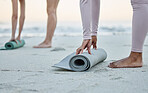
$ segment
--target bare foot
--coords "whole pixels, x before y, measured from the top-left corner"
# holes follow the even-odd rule
[[[119,60],[115,62],[109,63],[111,64],[107,67],[114,68],[133,68],[142,67],[143,64],[142,59],[142,53],[132,52],[131,52],[130,56],[126,58]]]
[[[46,43],[44,42],[36,46],[33,46],[33,48],[51,48],[51,43]]]
[[[21,44],[21,41],[20,37],[17,37],[16,40],[18,40]]]
[[[17,40],[14,38],[12,38],[8,41],[11,42],[12,41],[17,43],[18,44]]]

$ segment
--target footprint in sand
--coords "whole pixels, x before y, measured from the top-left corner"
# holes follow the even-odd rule
[[[3,71],[9,71],[11,70],[3,69],[5,70],[0,70]]]
[[[34,89],[27,89],[22,91],[26,92],[24,91],[33,92],[40,92],[38,90]]]
[[[148,45],[143,45],[146,47],[148,47]]]
[[[57,48],[59,47],[52,49],[51,52],[58,51],[65,51],[65,49],[63,48],[59,48],[61,47]]]
[[[121,77],[118,77],[114,78],[109,79],[111,80],[115,80],[124,79]]]

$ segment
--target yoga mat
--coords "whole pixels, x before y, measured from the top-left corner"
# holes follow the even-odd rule
[[[59,63],[54,65],[53,67],[61,68],[74,71],[78,72],[85,71],[89,70],[91,68],[95,65],[99,63],[104,61],[107,57],[107,54],[104,49],[98,48],[97,50],[93,49],[91,51],[92,54],[91,55],[87,53],[89,52],[85,52],[82,54],[76,55],[76,54],[75,52],[71,54],[66,57],[60,62]]]
[[[0,48],[0,50],[10,50],[22,47],[25,45],[25,41],[23,40],[22,39],[20,43],[18,39],[17,42],[17,43],[13,41],[9,42],[6,43],[5,46]]]

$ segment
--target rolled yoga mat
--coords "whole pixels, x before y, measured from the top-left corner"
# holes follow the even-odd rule
[[[83,54],[76,55],[76,54],[75,52],[69,55],[60,62],[59,63],[54,65],[53,67],[61,68],[65,69],[79,72],[84,71],[86,71],[93,67],[95,65],[99,63],[104,61],[107,57],[107,54],[104,49],[98,48],[100,49],[94,50],[96,49],[92,49],[91,52],[93,54],[89,55],[91,54],[88,54],[88,52],[84,52]]]
[[[6,43],[5,46],[0,48],[0,50],[10,50],[22,47],[25,45],[25,41],[23,40],[21,40],[21,43],[18,39],[17,42],[17,43],[13,41],[9,42]]]

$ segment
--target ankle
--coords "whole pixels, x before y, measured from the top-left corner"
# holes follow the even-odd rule
[[[43,41],[43,43],[47,44],[51,44],[51,41],[45,41],[47,40]]]
[[[142,52],[132,52],[132,50],[130,56],[138,57],[142,57]]]
[[[20,39],[20,36],[18,36],[17,39]]]
[[[11,39],[15,39],[15,36],[11,36]]]
[[[131,52],[131,53],[129,57],[133,60],[133,62],[139,61],[137,62],[142,62],[142,52]]]

